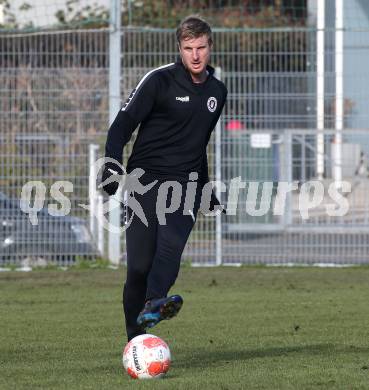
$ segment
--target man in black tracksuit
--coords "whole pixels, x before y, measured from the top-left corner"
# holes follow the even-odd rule
[[[167,298],[167,293],[175,281],[179,271],[181,255],[194,224],[197,212],[200,206],[201,192],[205,184],[209,182],[206,149],[212,131],[218,120],[226,100],[227,90],[223,83],[213,77],[214,69],[208,65],[212,43],[210,26],[203,20],[194,15],[185,19],[177,29],[177,37],[181,59],[177,62],[154,69],[145,75],[131,94],[109,129],[106,145],[106,156],[122,164],[122,151],[125,144],[129,141],[134,130],[140,125],[135,143],[127,165],[127,174],[139,168],[145,171],[140,180],[144,186],[154,182],[148,192],[133,195],[141,206],[148,223],[146,224],[128,209],[132,222],[126,232],[127,254],[127,277],[123,293],[123,300],[128,340],[143,333],[147,327],[151,327],[163,319],[169,319],[177,313],[182,304],[182,298],[178,294]],[[165,206],[170,211],[170,191],[181,189],[180,206],[172,212],[165,214],[165,225],[158,216],[157,198],[162,188],[169,190]],[[123,173],[118,164],[106,163],[102,177],[104,190],[110,195],[114,194],[118,187],[118,182],[110,182],[115,175]],[[189,182],[198,182],[194,203],[189,208],[186,199],[186,188]],[[219,204],[212,192],[211,205]]]

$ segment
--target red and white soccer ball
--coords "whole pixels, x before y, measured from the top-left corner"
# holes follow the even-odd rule
[[[134,337],[125,347],[123,353],[123,365],[129,375],[135,379],[150,379],[163,377],[169,369],[171,360],[170,351],[168,345],[160,338],[154,335],[149,334],[145,334]]]

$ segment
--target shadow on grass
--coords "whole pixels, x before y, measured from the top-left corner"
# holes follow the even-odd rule
[[[299,355],[306,356],[332,356],[332,354],[369,353],[369,348],[353,346],[349,346],[330,344],[318,344],[314,345],[294,346],[264,348],[249,350],[226,350],[214,348],[209,348],[205,350],[187,350],[177,355],[179,358],[174,361],[177,368],[185,368],[189,366],[193,368],[203,369],[205,367],[220,363],[240,362],[248,360],[264,358],[282,357],[292,355],[296,357]],[[196,365],[191,364],[196,360]]]
[[[203,350],[192,348],[177,350],[176,357],[172,364],[172,368],[179,369],[203,370],[213,366],[219,368],[219,364],[224,364],[237,362],[240,363],[255,359],[265,359],[277,357],[286,357],[297,358],[301,356],[307,357],[312,356],[331,357],[336,354],[347,354],[358,353],[368,355],[369,348],[346,345],[326,344],[318,344],[314,345],[294,346],[264,348],[248,350],[249,349],[239,350],[241,349],[228,350],[220,349],[213,347]],[[105,355],[109,363],[102,364],[93,359],[93,363],[86,362],[82,365],[75,365],[72,360],[59,366],[54,366],[49,379],[61,375],[65,375],[66,369],[70,377],[71,376],[79,375],[96,376],[100,378],[117,377],[121,377],[122,381],[130,380],[125,372],[120,362],[120,357],[108,351]],[[178,373],[171,371],[169,375],[165,379],[169,381],[179,377]],[[106,360],[101,355],[101,361]],[[41,370],[48,370],[47,366]]]

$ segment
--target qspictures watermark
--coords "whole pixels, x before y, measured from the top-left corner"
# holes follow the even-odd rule
[[[143,195],[150,191],[156,191],[156,214],[159,225],[165,225],[167,215],[176,212],[183,205],[183,215],[191,216],[195,222],[194,209],[200,187],[201,191],[200,202],[200,209],[205,216],[209,217],[219,215],[224,208],[228,216],[234,216],[240,213],[241,208],[247,215],[258,217],[271,213],[276,216],[284,216],[289,198],[293,193],[298,212],[303,220],[309,219],[311,211],[323,206],[326,214],[331,217],[342,217],[348,213],[350,206],[347,196],[351,191],[351,183],[347,181],[331,182],[327,189],[321,181],[313,180],[302,183],[295,181],[291,182],[283,181],[276,183],[270,181],[260,182],[245,182],[240,176],[231,179],[228,186],[223,181],[211,181],[202,186],[198,183],[199,176],[197,172],[191,172],[185,184],[177,181],[160,181],[156,180],[144,185],[140,180],[146,172],[139,167],[128,174],[124,167],[112,159],[101,158],[95,162],[94,172],[98,173],[108,161],[119,164],[122,175],[115,174],[97,187],[101,189],[110,182],[115,181],[119,183],[120,192],[125,195],[115,202],[107,201],[103,203],[102,212],[98,215],[95,208],[88,204],[79,204],[79,206],[95,214],[104,228],[110,231],[120,231],[128,229],[135,215],[140,221],[148,227],[148,221],[141,205],[136,198],[136,194]],[[38,213],[44,209],[47,191],[46,185],[41,181],[29,181],[23,186],[21,195],[20,206],[23,212],[28,214],[30,222],[34,225],[38,225]],[[67,194],[73,193],[73,183],[69,181],[55,181],[50,188],[50,196],[56,201],[47,206],[48,213],[53,216],[67,216],[71,210],[71,202]],[[109,221],[109,212],[122,206],[130,209],[130,217],[123,226],[112,225]],[[226,204],[216,205],[210,210],[212,196],[215,192],[225,194],[227,199]],[[244,207],[241,207],[240,195],[243,191]]]

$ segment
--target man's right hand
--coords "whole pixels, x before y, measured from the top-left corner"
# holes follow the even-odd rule
[[[107,162],[104,166],[99,187],[100,188],[102,187],[105,192],[110,196],[114,195],[118,189],[120,181],[123,173],[121,167],[117,164],[111,162]]]

